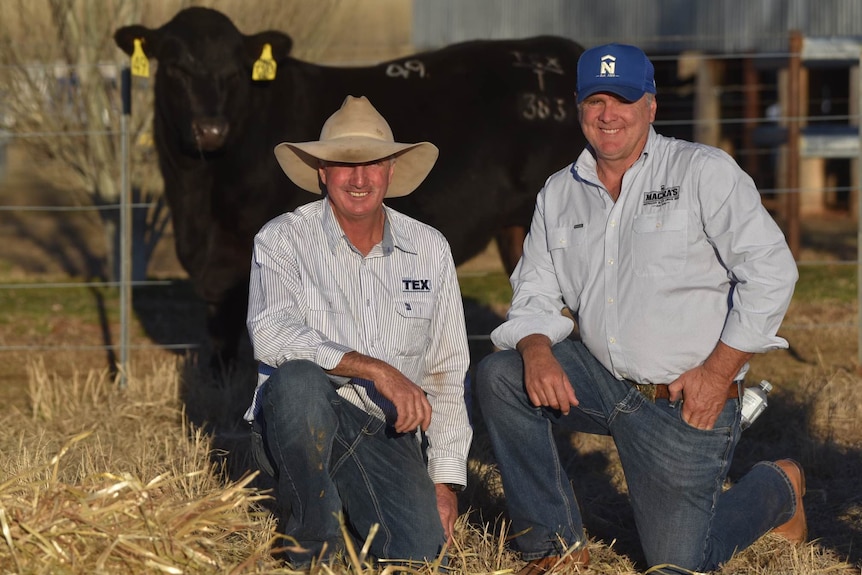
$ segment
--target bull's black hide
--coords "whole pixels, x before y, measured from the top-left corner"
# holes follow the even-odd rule
[[[291,38],[275,30],[244,36],[225,15],[211,9],[196,7],[180,11],[170,22],[154,30],[137,24],[116,30],[115,43],[130,55],[138,38],[147,57],[156,60],[154,137],[167,201],[171,211],[178,257],[209,309],[208,328],[217,358],[232,359],[244,327],[252,241],[260,226],[276,215],[318,198],[295,187],[279,168],[272,151],[279,142],[316,140],[326,118],[338,109],[347,95],[366,96],[389,122],[398,141],[430,141],[440,148],[439,160],[424,184],[409,197],[387,200],[387,204],[439,229],[449,240],[457,264],[481,252],[491,239],[498,238],[506,267],[511,269],[520,257],[521,243],[533,211],[535,197],[545,178],[574,159],[584,145],[574,106],[576,62],[583,49],[571,40],[549,36],[518,40],[467,42],[369,67],[341,68],[311,64],[290,57]],[[278,66],[273,81],[252,81],[252,68],[267,43]]]

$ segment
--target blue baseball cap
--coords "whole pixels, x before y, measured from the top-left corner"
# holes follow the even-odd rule
[[[639,100],[646,93],[656,94],[653,65],[641,49],[630,45],[613,43],[587,49],[579,59],[577,69],[577,103],[579,104],[590,95],[601,92],[609,92],[631,102]]]

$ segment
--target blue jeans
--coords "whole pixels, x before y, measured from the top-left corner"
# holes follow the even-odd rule
[[[264,384],[261,409],[262,437],[276,473],[278,502],[290,511],[283,531],[307,551],[288,551],[288,558],[295,567],[303,567],[319,557],[325,543],[327,547],[326,557],[344,547],[338,516],[342,513],[352,536],[362,543],[374,523],[380,527],[371,544],[373,557],[409,561],[432,561],[438,556],[445,539],[436,503],[435,487],[428,474],[420,444],[414,435],[397,433],[383,421],[370,415],[340,397],[324,371],[309,361],[293,361],[281,365]]]
[[[661,573],[713,570],[773,528],[789,520],[795,512],[795,497],[789,478],[772,462],[759,462],[729,490],[722,490],[740,432],[739,401],[729,399],[713,430],[698,430],[683,422],[679,405],[666,400],[648,401],[632,384],[615,379],[579,342],[564,340],[552,349],[571,382],[580,404],[565,417],[557,410],[533,407],[524,389],[522,356],[516,351],[497,352],[486,357],[479,366],[476,384],[477,401],[486,425],[502,477],[513,533],[526,532],[515,539],[525,560],[560,554],[564,548],[585,540],[580,511],[565,470],[561,464],[552,433],[554,424],[568,430],[612,436],[620,457],[645,558],[650,566],[669,564]]]

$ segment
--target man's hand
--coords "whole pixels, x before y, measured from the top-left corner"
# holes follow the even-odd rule
[[[707,371],[702,365],[684,373],[669,386],[670,396],[672,402],[684,396],[684,401],[682,405],[682,416],[684,421],[695,428],[706,430],[712,429],[727,400],[728,390],[733,380]]]
[[[421,427],[422,431],[427,431],[431,421],[432,408],[423,390],[405,376],[397,369],[385,362],[375,358],[352,351],[345,354],[337,366],[328,372],[335,375],[360,378],[372,381],[379,392],[395,406],[398,415],[393,427],[399,433],[407,433],[415,431],[417,427]]]
[[[379,374],[373,379],[375,387],[382,395],[393,403],[397,412],[397,418],[394,425],[395,430],[399,433],[413,432],[417,427],[421,427],[422,431],[426,431],[431,423],[432,408],[423,390],[396,369],[384,363]]]
[[[446,540],[451,543],[454,530],[455,522],[458,516],[458,509],[457,494],[450,489],[447,485],[437,483],[435,486],[438,512],[442,523]]]
[[[695,428],[707,430],[712,429],[726,403],[729,389],[738,373],[753,354],[735,349],[719,341],[714,350],[702,365],[685,372],[669,386],[670,400],[675,401],[683,397],[682,417],[684,421]]]
[[[572,407],[579,404],[573,388],[558,361],[553,355],[550,341],[545,335],[533,334],[520,340],[517,347],[522,356],[524,364],[524,378],[526,391],[533,405],[549,407],[559,410],[563,415],[567,415]]]

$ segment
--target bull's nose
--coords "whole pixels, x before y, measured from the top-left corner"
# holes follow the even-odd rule
[[[224,118],[201,118],[195,119],[192,123],[192,132],[198,147],[202,151],[214,151],[222,147],[229,131],[229,124]]]

